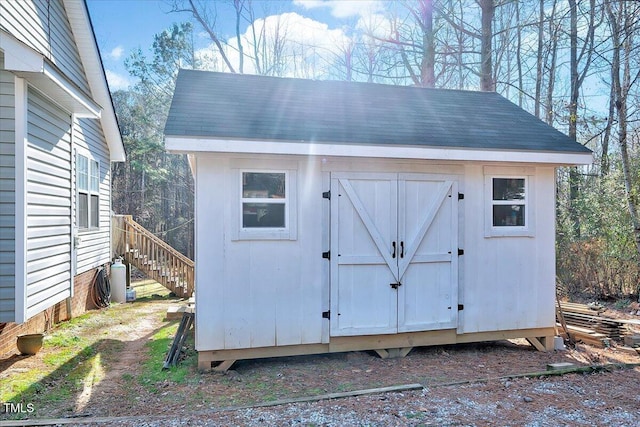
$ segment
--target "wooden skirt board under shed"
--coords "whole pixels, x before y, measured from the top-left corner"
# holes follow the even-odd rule
[[[373,350],[404,349],[406,354],[407,350],[413,347],[454,344],[502,340],[506,339],[525,338],[539,351],[549,351],[553,349],[553,338],[555,334],[555,328],[536,328],[527,329],[484,332],[464,334],[457,334],[455,329],[404,333],[384,335],[348,336],[332,338],[330,344],[318,344],[229,350],[203,351],[198,352],[198,369],[202,371],[212,370],[225,371],[229,369],[236,360],[316,354],[356,351]]]

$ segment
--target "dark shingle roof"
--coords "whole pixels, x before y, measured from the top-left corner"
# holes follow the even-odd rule
[[[442,147],[588,153],[588,149],[515,105],[496,93],[421,88],[363,83],[294,79],[186,70],[180,70],[165,130],[166,136],[192,136],[228,139],[267,140],[323,143],[413,145]]]

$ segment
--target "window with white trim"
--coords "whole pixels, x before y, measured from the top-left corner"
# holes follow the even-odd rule
[[[525,227],[528,225],[527,216],[527,179],[523,177],[493,177],[492,180],[491,216],[492,220],[492,227]]]
[[[241,171],[241,189],[242,229],[286,229],[288,225],[288,196],[287,171],[265,172]]]
[[[231,236],[232,240],[297,240],[297,218],[296,213],[297,195],[296,170],[288,167],[289,163],[277,162],[277,166],[272,169],[252,169],[242,166],[234,170],[235,177],[233,189],[236,199],[231,212],[234,217]],[[283,163],[287,166],[278,166]]]
[[[99,162],[77,153],[76,158],[76,183],[77,193],[76,220],[77,226],[80,230],[95,229],[99,227],[99,173],[100,169]]]

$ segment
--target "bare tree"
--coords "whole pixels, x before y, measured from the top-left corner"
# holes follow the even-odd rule
[[[580,90],[589,69],[593,55],[594,37],[596,26],[595,19],[596,13],[595,0],[589,0],[589,8],[586,13],[588,22],[586,36],[578,53],[578,8],[576,0],[569,0],[570,29],[569,33],[570,45],[570,94],[568,107],[569,113],[568,134],[571,139],[577,140],[578,111],[578,106]],[[580,235],[580,224],[579,217],[576,211],[575,202],[578,197],[579,187],[579,175],[576,167],[571,167],[569,175],[569,185],[570,189],[569,199],[571,216],[574,224],[574,231],[577,237]],[[582,69],[580,70],[580,64],[582,64]]]
[[[494,0],[478,0],[481,10],[481,46],[480,59],[481,63],[480,72],[480,89],[483,91],[495,91],[495,82],[493,79],[492,54],[492,45],[493,33],[492,26],[495,10]]]
[[[634,53],[634,33],[639,30],[638,21],[640,17],[640,9],[637,4],[631,5],[625,2],[612,2],[606,2],[606,9],[612,37],[612,58],[611,63],[612,93],[615,100],[615,106],[617,111],[618,127],[618,140],[620,147],[621,162],[628,208],[633,228],[633,233],[638,253],[640,255],[640,217],[638,211],[638,193],[637,184],[631,164],[628,136],[628,96],[632,87],[640,77],[640,70],[636,71],[635,77],[631,75],[631,57]]]
[[[447,14],[442,8],[437,8],[440,16],[450,25],[458,31],[476,40],[480,41],[479,63],[480,63],[479,69],[473,71],[479,76],[480,82],[480,89],[483,91],[495,91],[495,82],[493,78],[493,52],[492,48],[493,36],[493,20],[496,6],[493,0],[475,0],[480,9],[480,21],[481,25],[479,30],[469,30],[465,22],[462,18]]]
[[[212,41],[216,46],[219,54],[230,72],[235,73],[236,71],[229,59],[223,43],[220,39],[216,30],[216,22],[217,14],[215,11],[215,3],[213,3],[214,9],[212,12],[210,6],[212,3],[200,0],[172,0],[172,8],[169,12],[180,13],[189,13],[200,25],[207,33]],[[234,1],[234,6],[237,2],[238,5],[236,10],[241,7],[241,1]],[[238,20],[240,11],[238,14]]]
[[[545,107],[545,121],[552,126],[554,125],[554,104],[553,99],[556,79],[557,59],[559,36],[561,27],[560,23],[556,21],[556,13],[557,1],[554,0],[551,12],[548,21],[549,42],[544,56],[543,67],[547,74],[547,83]]]

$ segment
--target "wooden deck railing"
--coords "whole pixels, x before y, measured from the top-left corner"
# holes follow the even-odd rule
[[[116,255],[124,258],[125,263],[129,263],[143,272],[150,278],[157,281],[177,295],[186,298],[191,297],[194,291],[194,282],[195,274],[193,261],[179,252],[133,220],[132,215],[114,215],[113,220],[113,249]]]

